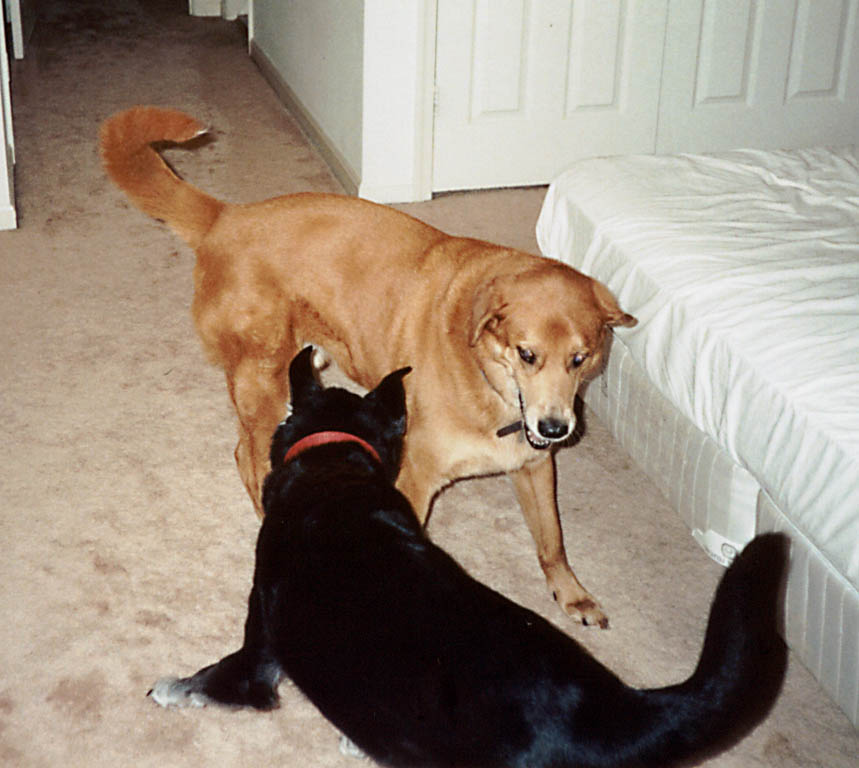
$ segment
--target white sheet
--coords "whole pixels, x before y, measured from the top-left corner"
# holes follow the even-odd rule
[[[551,185],[536,230],[542,251],[604,281],[641,324],[617,332],[660,391],[688,418],[753,475],[768,494],[837,569],[859,589],[859,155],[853,150],[811,149],[779,152],[740,151],[710,156],[642,156],[585,160],[575,165]]]

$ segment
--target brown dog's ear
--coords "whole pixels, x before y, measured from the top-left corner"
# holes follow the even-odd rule
[[[480,286],[475,293],[473,303],[469,331],[469,346],[474,346],[485,330],[489,329],[501,319],[500,314],[504,307],[504,303],[496,279],[488,282]]]
[[[620,308],[616,300],[607,287],[598,281],[593,280],[592,285],[592,289],[597,302],[603,312],[604,320],[606,325],[612,327],[620,326],[625,327],[633,327],[638,323],[637,319]]]

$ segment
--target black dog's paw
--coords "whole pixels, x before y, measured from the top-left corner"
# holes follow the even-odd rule
[[[158,680],[147,694],[162,707],[204,707],[211,703],[210,698],[203,693],[195,689],[192,683],[193,678],[184,678],[166,677]]]
[[[353,758],[362,759],[367,759],[367,755],[353,742],[346,735],[341,735],[339,746],[339,750],[342,755]]]

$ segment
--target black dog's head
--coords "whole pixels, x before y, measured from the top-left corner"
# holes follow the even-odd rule
[[[332,431],[346,433],[367,442],[376,453],[392,483],[399,470],[402,441],[406,426],[405,394],[402,379],[411,369],[407,367],[388,374],[376,388],[363,397],[342,388],[323,388],[316,379],[312,363],[313,348],[308,346],[298,353],[290,364],[291,414],[278,428],[274,435],[270,456],[272,467],[281,466],[288,451],[295,443],[311,434]]]

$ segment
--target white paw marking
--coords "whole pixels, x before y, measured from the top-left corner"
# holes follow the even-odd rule
[[[150,697],[162,707],[204,707],[212,701],[204,694],[193,690],[188,679],[180,679],[173,677],[166,677],[158,680],[149,693]]]
[[[353,742],[346,735],[341,735],[339,746],[339,750],[344,756],[361,759],[366,759],[367,755]]]

